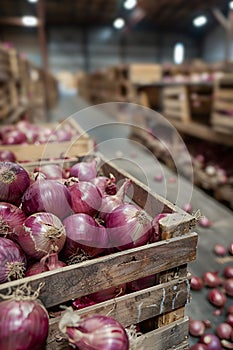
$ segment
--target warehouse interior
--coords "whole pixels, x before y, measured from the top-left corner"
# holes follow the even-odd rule
[[[93,266],[89,265],[90,261],[80,259],[84,282],[80,282],[78,269],[73,271],[65,267],[52,271],[25,279],[35,287],[37,282],[45,283],[45,291],[41,298],[50,316],[47,341],[40,349],[53,350],[70,349],[68,342],[78,349],[90,349],[63,336],[57,327],[62,313],[55,301],[55,295],[60,305],[71,305],[75,298],[89,297],[94,292],[127,282],[126,291],[130,282],[155,273],[156,280],[123,295],[121,289],[112,298],[89,304],[79,312],[82,317],[97,314],[114,316],[126,329],[131,327],[136,345],[106,349],[121,350],[213,350],[233,348],[232,296],[233,264],[233,215],[233,0],[159,0],[7,0],[0,0],[0,162],[14,160],[30,173],[41,173],[46,178],[40,167],[58,163],[68,175],[74,161],[91,161],[94,155],[104,158],[106,170],[119,177],[119,187],[128,175],[134,188],[127,191],[127,196],[151,215],[158,214],[153,222],[153,232],[158,230],[161,241],[134,247],[135,253],[122,249],[117,253],[109,248],[109,255],[94,256]],[[9,287],[16,287],[23,283],[23,279],[0,284],[0,299]],[[1,202],[8,202],[0,196],[0,239],[5,236],[5,227],[1,218]],[[0,331],[0,349],[17,350],[16,346],[7,348]],[[63,292],[53,295],[52,283]],[[151,245],[157,247],[155,251],[139,250]],[[176,215],[173,221],[164,216],[169,213]],[[119,263],[112,258],[115,254],[119,254]],[[97,282],[93,284],[90,277],[92,273]],[[120,264],[125,264],[125,278]],[[110,272],[105,271],[104,261]]]

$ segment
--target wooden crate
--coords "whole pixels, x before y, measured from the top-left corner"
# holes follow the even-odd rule
[[[146,63],[136,63],[134,64],[130,64],[128,67],[129,72],[128,73],[129,79],[132,84],[148,84],[161,81],[162,77],[162,67],[160,64]]]
[[[189,101],[187,87],[184,85],[173,85],[175,86],[169,85],[171,86],[165,86],[163,89],[162,96],[163,94],[162,101],[162,113],[165,117],[179,120],[183,122],[189,122],[191,118]]]
[[[77,136],[74,136],[72,140],[63,142],[51,142],[44,144],[13,145],[9,146],[0,145],[0,150],[10,149],[15,155],[18,162],[27,161],[37,161],[41,159],[45,159],[61,157],[61,155],[66,156],[72,157],[81,156],[85,155],[93,149],[93,142],[87,133],[76,123],[74,119],[70,118],[63,122],[71,125],[77,132]],[[46,127],[53,128],[58,130],[62,123],[58,124],[45,123],[40,125],[43,125],[46,129]]]
[[[149,215],[153,217],[162,211],[173,214],[160,221],[161,236],[162,240],[158,242],[97,258],[77,264],[72,265],[52,271],[0,285],[0,294],[8,293],[8,288],[14,288],[28,282],[34,290],[41,281],[45,283],[39,297],[47,308],[62,304],[66,301],[114,286],[157,273],[157,285],[146,289],[121,296],[86,308],[78,311],[80,315],[109,314],[127,327],[142,322],[151,321],[153,325],[152,329],[138,338],[138,350],[142,344],[145,350],[188,349],[188,318],[184,316],[185,306],[190,297],[190,282],[186,264],[196,259],[197,234],[189,232],[195,224],[194,218],[154,193],[144,185],[124,171],[119,169],[111,163],[105,161],[102,156],[102,172],[106,175],[112,173],[118,181],[127,178],[131,179],[134,189],[131,200],[146,210]],[[69,348],[66,340],[58,341],[58,337],[62,334],[58,330],[59,315],[50,319],[50,327],[46,350],[64,350]]]
[[[211,118],[211,122],[215,130],[226,133],[231,134],[233,133],[233,74],[228,74],[222,78],[217,81],[214,88],[214,96],[212,112]]]

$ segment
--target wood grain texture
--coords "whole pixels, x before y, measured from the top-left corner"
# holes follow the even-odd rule
[[[40,298],[46,307],[57,305],[69,300],[101,290],[124,283],[135,280],[139,278],[158,273],[195,260],[196,256],[197,238],[197,234],[191,233],[184,236],[173,238],[167,241],[162,241],[137,248],[99,258],[47,272],[0,285],[0,294],[6,294],[9,287],[13,288],[21,285],[27,282],[31,285],[33,289],[37,289],[39,282],[44,282],[45,286],[41,291]]]

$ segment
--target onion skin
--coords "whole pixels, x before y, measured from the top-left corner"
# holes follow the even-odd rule
[[[17,233],[24,222],[27,218],[27,217],[23,211],[19,208],[12,204],[4,202],[0,202],[0,236],[14,240],[16,240],[17,237]]]
[[[104,290],[98,291],[87,296],[90,298],[90,299],[97,303],[103,302],[117,297],[120,296],[124,295],[126,290],[126,284],[122,284],[122,285],[115,287],[111,287]]]
[[[84,250],[88,255],[92,257],[97,256],[103,252],[109,246],[109,242],[108,235],[106,229],[90,216],[87,214],[81,213],[72,215],[66,218],[63,222],[66,232],[66,241],[65,246],[63,252],[63,256],[67,258],[71,256],[76,254],[79,249]]]
[[[26,257],[24,253],[20,247],[14,242],[6,238],[4,238],[0,237],[0,283],[3,283],[8,281],[17,279],[22,278],[24,274],[24,270],[26,269]]]
[[[224,287],[225,291],[228,296],[233,297],[233,278],[230,278],[225,281],[224,282]]]
[[[224,322],[222,323],[221,323],[217,326],[216,331],[216,335],[221,339],[230,339],[232,331],[232,328],[228,323]]]
[[[52,253],[47,256],[43,257],[40,261],[41,262],[37,262],[27,268],[25,275],[26,277],[34,275],[48,271],[51,271],[65,266],[67,265],[63,262],[58,260],[58,256],[57,253]]]
[[[214,253],[219,256],[225,256],[227,252],[226,246],[225,248],[222,244],[216,244],[214,247]]]
[[[5,300],[0,302],[0,350],[11,350],[15,349],[32,350],[41,350],[45,344],[48,335],[49,321],[48,314],[46,310],[39,301],[31,300]]]
[[[199,221],[199,225],[204,228],[208,228],[212,226],[212,222],[206,217],[202,217]]]
[[[218,337],[213,334],[209,333],[205,334],[203,334],[200,339],[200,342],[206,345],[207,346],[207,350],[222,350],[221,342],[220,341]]]
[[[64,179],[64,172],[62,168],[59,165],[55,164],[47,164],[39,167],[38,171],[44,175],[46,179],[55,180],[61,180],[63,177]]]
[[[143,289],[151,287],[155,285],[156,285],[156,275],[149,275],[151,276],[147,276],[127,283],[127,287],[129,290],[134,292],[139,291]]]
[[[223,273],[225,278],[233,278],[233,266],[226,266],[224,269]]]
[[[189,332],[192,336],[197,337],[199,337],[204,334],[205,330],[205,324],[200,320],[194,320],[190,319],[189,324]]]
[[[79,310],[89,306],[95,305],[97,303],[95,302],[88,297],[90,296],[84,296],[82,297],[74,300],[74,303],[73,301],[72,305],[74,309],[78,309]]]
[[[214,305],[218,307],[223,307],[226,303],[226,297],[224,293],[220,290],[215,288],[208,293],[208,298],[210,302]]]
[[[191,350],[208,350],[207,346],[205,344],[199,343],[197,343],[193,345],[190,349]]]
[[[68,216],[72,214],[71,203],[71,197],[69,192],[65,185],[55,180],[38,180],[31,185],[25,192],[22,199],[22,210],[28,215],[38,212],[46,212],[51,213],[60,218],[61,220]]]
[[[29,175],[26,170],[17,163],[9,162],[0,162],[0,202],[8,202],[18,206],[20,205],[22,197],[24,193],[30,184],[30,179]]]
[[[90,162],[80,162],[72,166],[70,170],[70,175],[71,177],[75,177],[79,179],[79,181],[89,181],[94,178],[97,177],[97,167],[96,169],[97,164],[97,160],[96,159],[92,159],[94,160]]]
[[[93,184],[89,182],[83,181],[79,181],[81,182],[77,182],[70,186],[68,188],[70,192],[71,198],[71,203],[74,213],[84,213],[93,216],[97,213],[101,206],[102,200],[102,196],[100,192],[97,187]]]
[[[213,288],[218,286],[220,285],[222,281],[220,277],[218,276],[218,272],[205,272],[203,276],[203,279],[205,286]]]
[[[42,213],[36,213],[32,215],[26,219],[18,236],[17,241],[28,256],[34,258],[39,259],[46,255],[55,251],[59,253],[65,244],[66,236],[65,228],[59,218],[54,215],[50,213],[40,212]]]
[[[153,219],[152,224],[153,230],[152,235],[150,241],[152,243],[156,242],[160,240],[161,240],[161,233],[159,221],[163,218],[170,214],[167,213],[163,213],[159,214]]]
[[[0,152],[0,161],[3,162],[7,161],[8,162],[16,162],[16,157],[14,153],[12,151],[8,150],[3,150],[1,151]]]
[[[197,276],[192,276],[191,279],[190,288],[193,290],[200,290],[202,289],[204,284],[201,278]]]
[[[60,319],[59,327],[61,331],[68,336],[69,343],[75,345],[78,349],[93,350],[129,350],[129,340],[126,332],[124,328],[117,321],[110,317],[98,315],[94,315],[78,321],[66,318],[65,319],[65,314],[61,320]]]
[[[111,246],[116,247],[120,250],[123,250],[138,247],[145,244],[149,242],[152,234],[152,226],[151,221],[147,214],[144,210],[138,208],[134,205],[130,204],[123,204],[114,210],[109,214],[107,222],[107,230]]]

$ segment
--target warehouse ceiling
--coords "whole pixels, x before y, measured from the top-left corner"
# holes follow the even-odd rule
[[[56,25],[81,25],[79,26],[107,25],[112,24],[115,18],[120,16],[125,19],[128,28],[139,26],[161,28],[167,30],[184,30],[193,34],[201,30],[193,27],[192,21],[195,16],[202,14],[206,15],[208,19],[207,25],[202,29],[202,33],[207,30],[217,22],[213,15],[212,10],[215,7],[219,8],[226,16],[229,1],[225,0],[138,0],[136,7],[131,10],[125,10],[123,6],[124,0],[44,0],[45,22],[47,26]],[[37,15],[37,5],[26,0],[0,0],[0,23],[4,24],[4,18],[10,18],[28,15]]]

